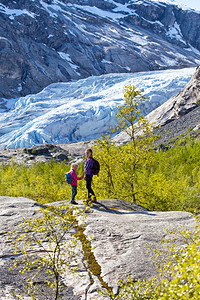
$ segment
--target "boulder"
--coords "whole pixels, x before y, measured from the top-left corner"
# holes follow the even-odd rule
[[[51,144],[44,144],[42,145],[34,146],[32,147],[24,148],[24,152],[29,154],[36,155],[50,155],[51,150],[53,153],[55,150],[55,146]]]
[[[85,230],[82,223],[82,219],[79,219],[79,227],[84,237],[89,242],[90,259],[89,263],[85,261],[83,256],[77,257],[80,264],[79,273],[71,274],[66,273],[63,279],[67,287],[67,299],[76,300],[110,299],[108,297],[101,295],[96,291],[111,287],[116,293],[118,289],[118,279],[125,279],[129,274],[136,280],[139,278],[150,278],[158,273],[148,252],[149,248],[158,248],[160,244],[161,239],[166,235],[165,228],[173,227],[176,229],[183,225],[191,230],[194,225],[194,220],[190,213],[178,211],[174,212],[157,212],[149,211],[141,206],[114,199],[104,199],[95,203],[91,209],[86,208],[82,201],[78,201],[79,207],[84,209],[87,213],[86,225]],[[22,222],[22,218],[34,217],[38,214],[38,210],[42,205],[29,199],[21,197],[20,198],[0,196],[0,257],[0,299],[14,299],[12,295],[12,291],[17,290],[19,294],[24,288],[27,279],[25,274],[21,274],[17,269],[9,272],[9,268],[15,258],[12,252],[11,246],[7,243],[8,231],[15,229]],[[59,202],[53,203],[56,207]],[[85,265],[89,265],[86,271]],[[37,300],[43,300],[40,296]]]
[[[60,153],[53,154],[52,157],[54,159],[58,161],[66,161],[67,163],[68,159],[68,156],[64,153],[60,152]]]

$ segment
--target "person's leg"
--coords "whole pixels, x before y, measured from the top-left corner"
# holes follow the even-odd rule
[[[72,194],[71,203],[76,204],[77,204],[75,201],[75,197],[77,193],[77,187],[76,186],[72,186]]]
[[[95,196],[95,194],[91,186],[92,182],[92,176],[90,175],[86,175],[86,187],[88,191],[88,199],[92,198],[91,197],[91,195]]]

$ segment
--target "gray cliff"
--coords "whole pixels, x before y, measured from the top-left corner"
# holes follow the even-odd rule
[[[153,123],[156,128],[155,132],[161,137],[158,141],[158,143],[165,142],[163,143],[169,142],[170,139],[182,135],[192,134],[195,135],[199,135],[200,129],[200,67],[197,67],[196,70],[191,79],[182,90],[181,90],[160,106],[147,115],[146,118],[149,123]],[[114,137],[114,140],[120,143],[129,141],[129,136],[123,131]]]
[[[0,4],[0,94],[2,108],[4,103],[3,98],[8,99],[39,92],[48,85],[54,82],[65,82],[102,74],[113,73],[137,72],[170,68],[178,68],[196,66],[200,63],[200,38],[199,34],[200,28],[200,14],[192,10],[183,10],[178,6],[159,2],[147,1],[117,0],[110,1],[102,0],[86,0],[82,1],[76,0],[62,0],[58,1],[48,0],[38,1],[24,0],[14,1],[2,0]]]

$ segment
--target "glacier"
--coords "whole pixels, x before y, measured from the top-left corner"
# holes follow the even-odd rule
[[[123,90],[125,86],[132,84],[141,90],[142,94],[147,98],[142,107],[142,112],[145,116],[182,89],[189,81],[196,68],[186,68],[180,69],[136,73],[114,74],[110,74],[98,76],[93,76],[72,82],[51,84],[38,93],[19,98],[11,111],[0,113],[0,147],[13,148],[23,148],[46,143],[60,144],[95,139],[110,132],[110,127],[115,125],[116,121],[116,114],[118,111],[118,106],[124,104],[123,95]]]

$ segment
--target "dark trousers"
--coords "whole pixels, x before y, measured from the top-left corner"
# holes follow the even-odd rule
[[[86,173],[86,187],[88,191],[88,198],[92,197],[91,196],[91,195],[95,196],[95,194],[91,186],[92,182],[92,175],[87,175]]]
[[[77,193],[77,186],[72,186],[72,196],[71,200],[72,202],[75,201],[75,197]]]

